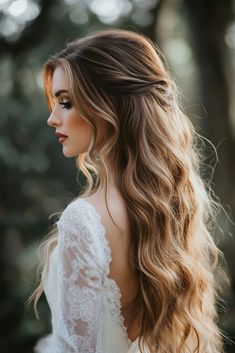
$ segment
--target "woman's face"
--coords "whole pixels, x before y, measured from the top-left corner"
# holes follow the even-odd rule
[[[91,142],[93,133],[93,129],[91,125],[80,116],[71,103],[71,99],[68,92],[68,84],[66,75],[64,70],[62,66],[57,66],[53,74],[52,81],[52,94],[54,98],[54,104],[53,109],[47,121],[48,125],[54,128],[59,140],[63,147],[63,152],[64,156],[68,157],[72,157],[77,156],[82,153],[87,152]],[[65,135],[65,137],[61,136],[58,134]]]

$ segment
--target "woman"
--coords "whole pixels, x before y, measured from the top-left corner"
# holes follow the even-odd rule
[[[200,176],[199,153],[195,143],[196,132],[189,120],[178,107],[176,87],[153,44],[144,36],[125,30],[108,30],[88,36],[67,44],[66,48],[48,60],[44,68],[45,89],[51,113],[48,123],[55,131],[62,146],[64,157],[77,157],[77,166],[87,177],[87,190],[67,206],[56,225],[52,236],[42,246],[43,254],[42,258],[43,268],[41,283],[32,296],[37,301],[44,290],[51,309],[52,319],[52,333],[38,342],[34,352],[47,353],[124,353],[128,352],[171,353],[219,353],[223,352],[222,335],[217,324],[216,301],[218,296],[214,273],[220,253],[212,238],[211,231],[217,205],[207,190]]]

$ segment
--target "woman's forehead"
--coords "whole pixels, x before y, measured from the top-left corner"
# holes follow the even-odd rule
[[[60,64],[59,66],[56,67],[53,73],[51,81],[51,92],[52,96],[56,96],[57,98],[60,94],[64,93],[68,93],[68,89],[69,90],[67,77],[63,68]]]

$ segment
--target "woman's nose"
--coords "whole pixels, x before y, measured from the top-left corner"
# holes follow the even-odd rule
[[[53,112],[52,112],[47,120],[47,124],[52,127],[58,126],[60,124],[60,120],[57,116],[56,118]]]

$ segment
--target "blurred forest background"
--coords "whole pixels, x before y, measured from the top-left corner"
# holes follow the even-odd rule
[[[50,330],[50,319],[48,307],[44,297],[39,302],[40,320],[36,320],[32,307],[26,311],[24,303],[34,288],[35,276],[32,269],[37,260],[36,250],[39,242],[46,234],[50,225],[49,216],[54,212],[61,211],[71,199],[77,195],[83,182],[82,177],[76,170],[75,159],[65,159],[53,130],[46,125],[48,110],[43,92],[41,76],[41,68],[48,56],[61,49],[65,42],[93,31],[113,27],[137,31],[143,33],[156,42],[168,60],[171,72],[182,92],[182,103],[184,111],[190,116],[199,133],[207,138],[204,147],[205,163],[209,166],[203,171],[205,180],[211,180],[213,188],[225,210],[218,216],[217,243],[225,255],[227,266],[226,270],[231,278],[231,288],[224,286],[223,299],[227,309],[219,313],[221,330],[235,341],[235,228],[233,223],[235,219],[235,101],[234,97],[235,91],[235,1],[231,0],[52,0],[0,0],[0,176],[1,180],[0,199],[0,353],[32,353],[35,341]],[[235,344],[226,342],[226,352],[235,353]],[[209,141],[215,145],[219,157],[216,164],[216,156]]]

